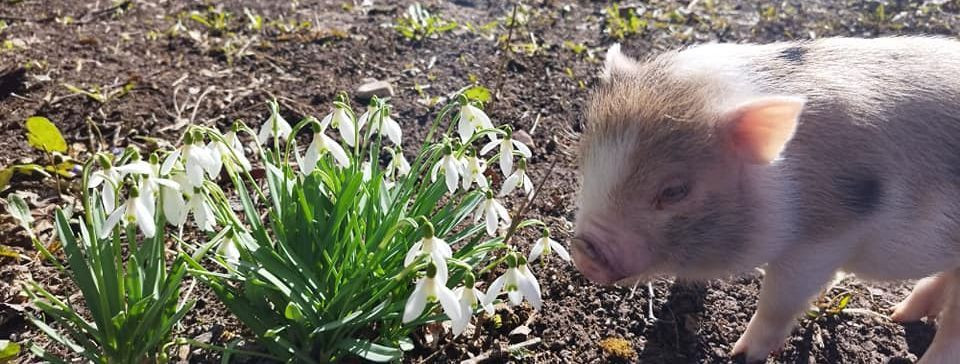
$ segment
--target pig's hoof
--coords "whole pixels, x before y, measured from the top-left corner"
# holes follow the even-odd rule
[[[911,322],[918,321],[925,317],[931,319],[936,317],[939,313],[943,305],[946,279],[940,276],[936,276],[925,278],[918,281],[910,295],[905,299],[894,307],[891,319],[897,322]]]
[[[751,320],[745,331],[735,344],[731,354],[732,356],[742,355],[747,363],[764,362],[771,354],[775,354],[783,349],[783,345],[790,332],[792,327],[789,320],[766,320],[758,319],[755,315]]]

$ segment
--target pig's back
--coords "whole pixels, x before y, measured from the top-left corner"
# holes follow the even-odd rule
[[[746,79],[721,75],[748,85],[733,86],[748,91],[732,92],[728,104],[753,94],[800,94],[808,98],[797,132],[778,164],[793,184],[792,197],[795,208],[797,237],[811,242],[847,234],[858,237],[866,244],[880,244],[882,253],[895,258],[897,248],[916,246],[914,259],[901,256],[904,272],[891,272],[889,267],[862,274],[884,278],[909,275],[907,271],[939,269],[943,259],[960,262],[960,42],[934,38],[905,37],[870,39],[828,38],[817,41],[742,47],[739,51],[727,45],[717,64],[728,63],[746,71]],[[857,266],[854,270],[870,270],[870,266]],[[932,251],[940,252],[938,257],[925,256]],[[932,244],[927,250],[921,244]]]

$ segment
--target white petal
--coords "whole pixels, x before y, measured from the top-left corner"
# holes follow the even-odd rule
[[[532,181],[526,176],[524,176],[523,181],[523,187],[524,191],[528,198],[529,199],[533,197],[533,193],[534,187]]]
[[[437,177],[437,175],[439,168],[443,165],[443,161],[441,158],[441,160],[435,163],[431,170],[431,182],[435,182]]]
[[[292,128],[288,122],[281,116],[278,113],[276,119],[277,127],[277,131],[278,137],[282,140],[286,140],[292,132]]]
[[[407,175],[410,172],[411,168],[410,164],[408,162],[403,155],[402,152],[398,152],[396,158],[398,158],[399,165],[398,166],[398,175],[401,176]]]
[[[180,226],[184,224],[186,220],[187,212],[184,200],[182,194],[178,191],[172,190],[164,187],[161,192],[162,196],[163,210],[166,218],[169,223],[174,226]]]
[[[434,250],[442,256],[448,258],[452,257],[452,250],[445,240],[435,237],[434,238]]]
[[[236,245],[236,242],[232,240],[227,240],[222,242],[221,241],[220,252],[224,257],[224,260],[235,268],[239,265],[240,253]]]
[[[146,238],[152,238],[156,232],[156,226],[154,220],[153,214],[143,205],[139,199],[134,199],[132,203],[133,211],[137,223]]]
[[[110,215],[102,227],[99,235],[101,239],[105,239],[111,235],[114,229],[121,219],[125,214],[125,206],[121,206],[121,207],[114,210]]]
[[[474,287],[474,294],[476,295],[477,299],[481,306],[488,315],[493,315],[495,311],[492,303],[487,303],[486,294],[480,290]]]
[[[320,151],[322,148],[322,134],[315,134],[313,139],[307,148],[306,153],[303,159],[303,164],[301,167],[302,172],[305,174],[310,174],[315,169],[320,158]]]
[[[347,144],[352,147],[356,145],[357,140],[356,131],[357,131],[353,122],[346,113],[346,112],[341,109],[337,109],[334,115],[335,123],[338,124],[338,129],[342,137]]]
[[[499,217],[508,225],[512,222],[509,213],[503,205],[494,199],[492,203],[494,209]]]
[[[500,153],[500,166],[501,170],[504,175],[510,175],[512,172],[513,160],[512,149],[513,151],[512,145],[507,140],[503,140],[501,144]]]
[[[402,130],[400,126],[396,121],[389,117],[388,117],[383,120],[383,124],[382,128],[390,140],[396,145],[400,145],[402,141]]]
[[[469,140],[472,135],[474,131],[472,125],[469,121],[465,112],[464,113],[464,108],[461,108],[461,115],[460,119],[458,123],[458,133],[460,137],[462,142],[465,143]]]
[[[531,250],[528,256],[527,261],[530,263],[534,262],[543,252],[546,244],[547,244],[546,238],[538,239],[531,249]]]
[[[368,107],[366,111],[358,118],[357,123],[357,128],[358,130],[362,130],[363,128],[369,120],[370,114],[377,111],[372,107]]]
[[[167,175],[171,172],[177,161],[180,157],[181,153],[182,152],[178,149],[168,155],[162,164],[160,170],[160,175]]]
[[[486,229],[487,233],[492,237],[496,237],[496,232],[498,225],[497,213],[495,208],[492,203],[485,211],[485,215]]]
[[[445,257],[441,256],[435,252],[431,252],[431,257],[437,269],[437,273],[434,279],[441,284],[446,284],[448,277],[449,272],[447,263]]]
[[[451,156],[444,157],[444,172],[446,184],[449,192],[452,193],[456,192],[459,176],[459,169],[457,164],[452,160],[455,159]]]
[[[185,167],[187,176],[190,183],[192,187],[198,187],[203,184],[204,174],[203,168],[195,158],[191,158],[188,154],[188,159]]]
[[[486,144],[480,151],[480,155],[485,155],[495,148],[497,146],[503,143],[498,139],[494,139]]]
[[[463,314],[460,309],[457,298],[451,290],[445,286],[438,286],[436,291],[438,300],[440,301],[441,306],[450,319],[455,322],[463,319]]]
[[[526,145],[519,141],[511,139],[512,143],[516,148],[517,151],[526,158],[529,159],[532,157],[532,153],[530,149]]]
[[[503,184],[500,194],[497,196],[501,197],[505,196],[511,193],[515,190],[521,179],[520,174],[520,170],[516,171],[507,178]]]
[[[535,277],[525,266],[522,271],[520,279],[518,279],[518,289],[528,300],[534,308],[539,310],[542,305],[541,293],[539,284]]]
[[[350,164],[350,160],[345,151],[343,147],[338,143],[325,135],[321,136],[325,139],[325,143],[328,150],[334,158],[338,165],[342,167],[348,167]]]
[[[217,145],[219,142],[212,141],[206,145],[207,153],[210,157],[210,163],[206,170],[212,179],[219,175],[222,168],[223,160],[223,155],[221,154]]]
[[[428,278],[424,278],[417,282],[416,286],[413,292],[406,302],[402,320],[403,323],[409,323],[421,315],[425,307],[426,301],[425,283]]]
[[[487,291],[485,298],[481,300],[483,305],[491,305],[496,298],[502,290],[506,282],[506,275],[502,275],[494,280]]]
[[[559,243],[551,239],[549,239],[549,243],[552,248],[561,258],[562,259],[566,261],[571,261],[571,258],[567,250]]]
[[[421,252],[422,245],[422,241],[419,241],[413,245],[408,251],[405,256],[404,263],[404,267],[409,266],[416,258]]]
[[[181,189],[180,184],[175,181],[170,179],[160,178],[155,178],[151,180],[161,186],[167,187],[178,191]]]
[[[105,179],[101,193],[101,200],[104,207],[104,211],[113,211],[116,207],[116,192],[115,187],[111,181]]]
[[[269,120],[262,124],[258,134],[258,141],[262,144],[266,143],[269,139],[272,132],[272,126]]]
[[[105,178],[105,174],[101,171],[100,172],[99,170],[92,173],[88,181],[88,188],[94,188],[98,186],[103,182]]]
[[[458,290],[453,293],[458,297],[459,307],[461,314],[461,319],[452,322],[452,329],[454,336],[457,336],[463,332],[468,327],[470,319],[472,316],[472,304],[469,300],[469,297],[465,297],[464,294],[465,290],[461,288],[456,289]]]
[[[150,164],[146,162],[142,161],[137,161],[124,165],[116,167],[115,166],[115,170],[123,176],[130,174],[138,174],[149,175],[153,173],[152,168]]]

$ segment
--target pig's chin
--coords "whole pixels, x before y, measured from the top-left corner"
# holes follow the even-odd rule
[[[603,285],[610,285],[630,277],[632,275],[625,272],[614,262],[610,262],[605,260],[601,261],[590,258],[575,249],[573,252],[573,262],[578,271],[589,280],[595,283]]]

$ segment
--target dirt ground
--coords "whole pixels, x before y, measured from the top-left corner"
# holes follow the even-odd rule
[[[174,0],[94,1],[62,0],[0,0],[0,75],[0,123],[0,166],[43,159],[26,144],[22,123],[28,116],[44,115],[56,123],[80,158],[101,140],[114,147],[135,144],[147,147],[173,142],[190,121],[224,128],[237,118],[258,126],[266,113],[265,99],[276,96],[292,121],[304,115],[323,115],[337,91],[353,92],[367,77],[391,82],[396,93],[392,101],[405,132],[405,144],[414,145],[437,108],[430,103],[474,81],[496,92],[488,111],[493,119],[529,132],[536,148],[529,170],[537,181],[553,160],[560,160],[530,213],[548,222],[565,239],[573,221],[575,184],[574,154],[585,98],[596,79],[603,51],[616,40],[604,32],[607,1],[495,1],[463,0],[422,2],[427,9],[462,26],[423,41],[406,40],[391,26],[412,1],[297,1],[287,2],[227,1],[216,11],[207,10],[210,2]],[[457,362],[483,354],[492,362],[564,362],[723,363],[754,309],[759,282],[755,276],[691,285],[655,280],[653,296],[644,287],[601,287],[591,284],[570,265],[551,257],[546,265],[533,267],[543,285],[545,305],[539,313],[528,308],[502,309],[505,319],[500,327],[485,326],[480,336],[466,335],[451,343],[441,339],[435,347],[420,345],[405,362]],[[960,1],[807,1],[695,1],[633,1],[621,3],[621,9],[634,9],[647,23],[644,31],[622,40],[627,54],[642,55],[690,43],[768,41],[844,35],[869,37],[891,34],[958,34]],[[846,291],[854,294],[846,312],[800,321],[783,351],[769,362],[806,363],[908,363],[916,360],[929,344],[935,328],[925,323],[898,325],[886,318],[890,308],[909,292],[909,283],[869,283],[848,277],[827,293],[830,298]],[[75,291],[50,265],[38,261],[28,238],[5,214],[0,219],[0,244],[22,255],[19,260],[0,256],[0,339],[46,342],[22,319],[22,310],[34,311],[17,287],[30,278],[69,298]],[[249,334],[207,293],[201,292],[201,301],[174,335],[220,344]],[[0,197],[15,191],[27,194],[43,239],[52,240],[51,205],[59,202],[53,181],[18,175]],[[187,348],[174,354],[186,362],[219,362],[219,353]],[[230,14],[224,27],[204,26],[184,15],[192,10],[208,15]],[[103,103],[67,90],[66,84],[114,95]],[[249,29],[244,9],[264,18],[263,30]],[[621,351],[610,350],[609,338],[625,340]],[[512,351],[509,345],[534,342]],[[36,361],[25,354],[17,362]],[[530,333],[513,331],[524,324]]]

